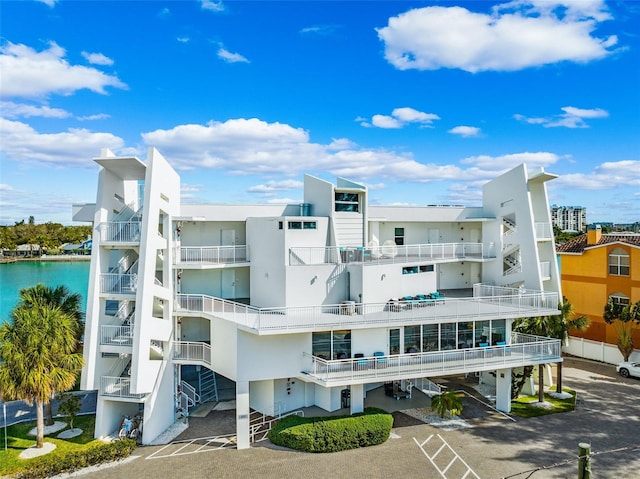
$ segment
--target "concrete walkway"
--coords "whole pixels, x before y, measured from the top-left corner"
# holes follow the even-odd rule
[[[100,479],[118,479],[125,477],[163,479],[260,477],[287,478],[314,477],[419,478],[438,477],[437,472],[419,447],[430,435],[439,434],[468,465],[483,479],[513,478],[554,479],[577,477],[577,443],[590,442],[594,453],[593,472],[598,479],[618,479],[635,478],[640,470],[640,449],[631,450],[640,446],[640,409],[637,404],[640,393],[640,380],[619,378],[613,366],[566,358],[563,373],[565,386],[578,390],[578,402],[576,412],[527,419],[517,418],[516,422],[488,417],[473,423],[471,428],[447,431],[410,419],[405,426],[398,421],[388,442],[379,446],[328,454],[310,454],[278,448],[266,441],[248,450],[221,449],[214,452],[145,460],[162,446],[142,447],[135,451],[139,458],[122,465],[91,472],[90,477]],[[529,474],[535,468],[564,462],[571,461],[564,465]],[[197,427],[211,428],[204,423],[192,425],[195,433]],[[622,448],[617,452],[605,452]]]

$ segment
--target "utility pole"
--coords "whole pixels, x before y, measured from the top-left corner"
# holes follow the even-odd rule
[[[579,461],[578,462],[578,479],[593,479],[591,468],[591,445],[587,443],[579,443],[578,446]]]

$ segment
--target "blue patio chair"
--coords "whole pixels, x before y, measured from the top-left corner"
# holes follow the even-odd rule
[[[382,364],[386,365],[387,361],[387,358],[383,356],[385,356],[384,352],[377,351],[373,353],[374,358],[376,358],[378,364]]]

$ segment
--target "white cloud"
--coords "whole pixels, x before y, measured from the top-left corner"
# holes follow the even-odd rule
[[[182,37],[177,37],[176,40],[181,43],[188,43],[190,40],[190,38],[185,36],[180,36]]]
[[[201,0],[201,8],[204,10],[216,12],[222,12],[226,9],[222,1],[206,0]]]
[[[122,147],[124,143],[122,139],[109,133],[95,133],[85,129],[70,129],[64,132],[56,133],[39,133],[30,126],[24,123],[0,118],[0,142],[2,146],[2,156],[10,160],[21,162],[39,162],[64,166],[91,166],[91,159],[101,148],[110,148],[116,150]]]
[[[58,0],[37,0],[38,2],[43,3],[52,8],[54,7]]]
[[[265,184],[256,185],[248,188],[247,191],[254,193],[258,193],[262,194],[267,195],[273,194],[277,192],[286,191],[293,189],[302,189],[304,185],[303,181],[291,180],[284,180],[280,181],[270,181]]]
[[[67,95],[71,94],[80,89],[88,89],[97,93],[106,94],[106,87],[112,87],[126,89],[127,85],[120,81],[117,77],[109,75],[90,67],[75,65],[71,65],[64,59],[66,51],[54,42],[50,42],[48,49],[38,52],[31,48],[22,44],[7,43],[0,48],[0,76],[2,85],[3,95],[7,97],[42,97],[53,93]]]
[[[165,7],[158,12],[158,17],[163,18],[169,17],[171,14],[171,12],[169,8]]]
[[[409,107],[402,107],[393,109],[391,116],[379,114],[375,114],[372,118],[370,124],[365,118],[359,117],[355,120],[360,122],[361,126],[368,127],[374,126],[379,128],[392,129],[396,129],[401,128],[407,124],[412,123],[417,123],[425,127],[431,126],[433,121],[441,119],[437,114],[422,112]]]
[[[5,118],[17,118],[22,117],[26,118],[31,117],[58,118],[67,118],[71,116],[71,113],[65,110],[57,108],[52,108],[46,105],[40,106],[25,104],[21,104],[8,101],[0,101],[0,109]]]
[[[600,190],[615,189],[624,186],[640,187],[640,160],[623,160],[615,162],[605,162],[599,165],[590,173],[572,173],[561,175],[558,179],[554,181],[554,187],[558,188],[586,190]]]
[[[485,179],[489,179],[509,170],[522,163],[526,164],[527,168],[532,169],[543,167],[545,168],[558,162],[562,158],[554,153],[546,152],[524,152],[495,156],[481,155],[464,158],[460,163],[471,166],[465,172],[465,178],[470,180]]]
[[[84,51],[80,53],[89,63],[99,65],[113,65],[114,61],[101,53],[91,53]]]
[[[571,106],[561,107],[561,109],[564,113],[547,118],[535,117],[530,118],[520,114],[513,115],[515,119],[521,121],[531,124],[538,124],[548,128],[555,127],[578,128],[588,128],[589,126],[584,119],[590,119],[605,118],[610,115],[607,111],[599,108],[591,109],[583,109]]]
[[[98,114],[83,116],[77,117],[78,120],[83,121],[92,121],[96,120],[107,119],[111,117],[109,114],[107,114],[101,113],[103,114]]]
[[[228,63],[239,63],[237,62],[246,63],[250,63],[248,59],[242,55],[238,53],[233,53],[227,50],[221,46],[217,53],[218,57],[222,59]]]
[[[497,6],[492,14],[476,13],[461,7],[443,7],[437,6],[413,9],[389,19],[386,27],[377,29],[379,38],[384,42],[385,58],[398,69],[433,70],[443,68],[461,69],[469,72],[494,71],[513,71],[565,61],[586,62],[603,58],[613,52],[610,48],[617,43],[617,36],[599,38],[592,35],[599,22],[609,19],[604,1],[571,2],[537,1],[516,1]]]
[[[331,35],[337,31],[340,27],[339,25],[327,24],[321,25],[315,25],[307,27],[300,29],[299,34],[311,34],[324,36]]]
[[[458,135],[462,137],[478,137],[481,131],[480,128],[476,127],[466,126],[457,126],[447,131],[450,133]]]

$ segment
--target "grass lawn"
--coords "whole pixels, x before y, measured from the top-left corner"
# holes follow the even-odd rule
[[[573,411],[575,407],[576,394],[574,390],[563,388],[563,392],[570,393],[572,397],[565,399],[557,399],[551,396],[547,393],[544,394],[544,400],[554,406],[548,408],[535,406],[531,403],[538,403],[538,395],[532,396],[521,396],[511,402],[511,413],[520,417],[534,417],[558,413]]]
[[[84,415],[75,417],[74,426],[83,430],[82,435],[67,439],[58,439],[54,438],[63,431],[58,431],[50,436],[45,436],[44,440],[55,444],[57,449],[39,458],[27,459],[20,459],[19,455],[24,450],[35,445],[35,436],[29,436],[28,432],[37,425],[34,421],[27,422],[14,425],[7,428],[7,440],[8,450],[4,450],[5,438],[4,428],[0,428],[0,476],[18,471],[27,463],[38,460],[43,457],[53,457],[72,450],[79,451],[101,441],[93,439],[95,415]],[[56,419],[60,422],[64,419]]]

